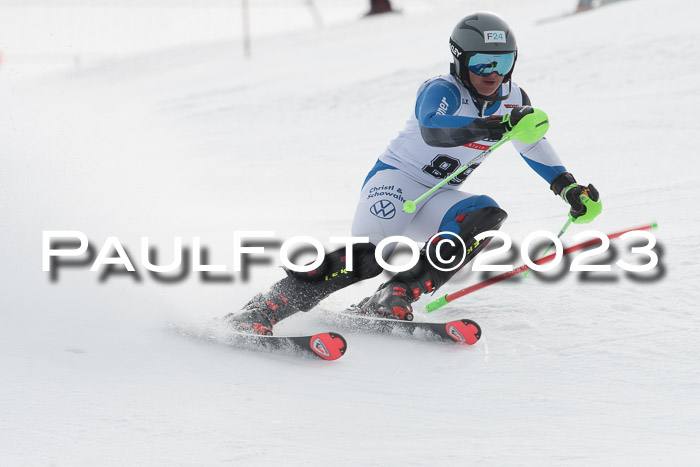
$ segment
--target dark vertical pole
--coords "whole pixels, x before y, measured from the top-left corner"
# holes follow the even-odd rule
[[[319,10],[317,6],[313,0],[307,0],[306,4],[309,8],[315,24],[317,28],[321,28],[323,25],[322,18]]]
[[[243,33],[243,43],[244,55],[247,59],[251,57],[251,48],[250,25],[250,18],[249,13],[248,0],[241,0],[242,19]]]

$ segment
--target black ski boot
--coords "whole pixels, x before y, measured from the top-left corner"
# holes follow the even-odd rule
[[[354,307],[356,311],[372,316],[409,321],[413,321],[413,310],[411,304],[413,300],[409,297],[408,288],[406,284],[398,282],[389,282],[382,285],[373,295],[362,300],[359,304]]]
[[[224,319],[235,327],[237,331],[271,335],[273,325],[299,311],[307,311],[315,307],[320,301],[338,290],[362,280],[374,277],[380,274],[382,270],[374,258],[374,245],[370,244],[353,244],[354,270],[349,271],[346,262],[346,250],[342,248],[327,255],[318,269],[304,273],[287,271],[287,276],[273,285],[268,292],[256,295],[241,311],[226,315]]]
[[[298,311],[288,303],[288,299],[282,293],[271,291],[264,295],[260,294],[256,295],[240,312],[231,313],[225,316],[224,320],[233,326],[236,331],[240,332],[264,335],[273,335],[272,328],[276,322]]]
[[[240,312],[230,313],[223,318],[225,322],[233,327],[235,331],[244,333],[264,335],[273,335],[272,328],[272,323],[268,315],[264,311],[263,309],[245,309]]]

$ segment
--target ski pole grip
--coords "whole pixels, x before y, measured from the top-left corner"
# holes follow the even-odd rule
[[[427,304],[425,308],[426,312],[431,312],[436,310],[448,304],[447,298],[447,294]]]
[[[530,144],[534,143],[543,137],[547,132],[549,128],[549,121],[545,112],[540,109],[533,109],[533,112],[524,116],[510,132],[512,138],[525,143]]]

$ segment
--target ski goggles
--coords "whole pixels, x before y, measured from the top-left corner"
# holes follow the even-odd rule
[[[477,53],[470,57],[467,65],[469,70],[473,73],[480,76],[486,76],[494,72],[502,76],[507,75],[513,68],[515,61],[515,52],[509,52],[511,53],[498,54]]]

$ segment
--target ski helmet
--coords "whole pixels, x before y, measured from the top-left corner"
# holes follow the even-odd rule
[[[487,100],[494,100],[493,97],[479,95],[469,80],[470,60],[478,54],[486,54],[492,56],[503,56],[503,60],[492,60],[477,66],[485,67],[486,73],[495,71],[504,76],[504,83],[510,81],[517,57],[517,46],[516,39],[509,26],[500,16],[490,12],[475,12],[462,19],[455,27],[450,38],[450,47],[453,58],[451,73],[471,91],[481,98]],[[495,100],[502,100],[508,97],[510,90],[506,96],[500,96]],[[472,63],[472,72],[476,69]]]

